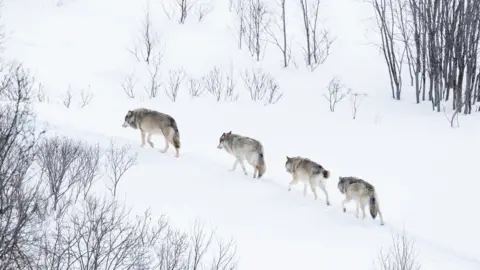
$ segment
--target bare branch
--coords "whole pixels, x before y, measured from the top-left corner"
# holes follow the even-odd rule
[[[242,77],[246,88],[250,94],[250,97],[252,101],[263,100],[267,104],[275,104],[283,95],[283,93],[279,92],[280,87],[273,76],[267,73],[265,73],[260,69],[252,69],[252,71],[245,70]]]
[[[324,94],[324,96],[329,103],[329,107],[331,112],[334,112],[337,104],[338,103],[348,95],[351,91],[351,89],[345,90],[343,85],[338,78],[334,77],[329,83],[328,87],[327,85],[328,94]]]
[[[80,95],[81,100],[80,101],[80,107],[83,108],[88,105],[91,101],[93,97],[93,93],[89,90],[86,90],[82,89]],[[89,88],[90,90],[90,85]]]
[[[180,89],[180,87],[186,76],[186,74],[183,68],[179,68],[181,69],[174,70],[170,70],[169,73],[169,79],[168,83],[164,88],[166,94],[174,103],[177,99],[178,93]]]
[[[107,150],[105,155],[106,159],[105,168],[107,176],[110,181],[110,185],[107,185],[107,187],[111,192],[113,196],[116,196],[116,193],[118,185],[123,176],[132,166],[136,165],[138,154],[131,155],[127,154],[131,151],[131,146],[127,145],[118,148],[115,146],[115,142],[111,139],[109,149]]]
[[[122,87],[125,93],[130,99],[134,99],[135,97],[135,86],[137,82],[136,81],[134,78],[134,73],[132,72],[125,80],[122,84]]]
[[[355,119],[356,119],[357,112],[363,100],[367,95],[366,93],[351,93],[350,95],[350,99],[352,110],[352,118]]]

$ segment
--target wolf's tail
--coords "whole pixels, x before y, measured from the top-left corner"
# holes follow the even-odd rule
[[[370,197],[369,203],[370,213],[373,219],[375,219],[377,215],[378,211],[378,202],[375,194],[372,194]]]
[[[326,179],[328,179],[330,176],[330,171],[324,169],[323,171],[322,169],[322,176]]]
[[[266,166],[264,157],[264,153],[262,152],[260,153],[259,153],[257,162],[256,166],[258,171],[258,178],[261,178],[266,171]]]
[[[173,140],[174,147],[178,149],[181,147],[180,138],[180,136],[178,128],[176,121],[172,118],[171,121],[171,126],[174,131]]]

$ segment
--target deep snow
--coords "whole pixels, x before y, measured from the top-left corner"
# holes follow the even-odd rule
[[[161,32],[165,45],[162,71],[165,78],[169,69],[183,67],[190,76],[202,76],[216,64],[226,68],[231,62],[237,71],[250,67],[261,66],[276,76],[285,95],[279,103],[269,106],[248,101],[241,78],[237,75],[240,101],[231,103],[217,103],[208,98],[191,100],[184,88],[176,104],[169,101],[161,90],[160,96],[152,101],[145,98],[127,99],[120,86],[125,77],[134,70],[142,80],[146,72],[125,48],[130,47],[139,27],[145,2],[132,0],[70,0],[59,6],[53,1],[10,0],[4,2],[3,17],[7,38],[5,55],[23,62],[43,85],[51,101],[35,104],[40,123],[49,124],[50,134],[63,134],[82,140],[105,144],[113,137],[122,143],[132,144],[139,155],[139,165],[130,170],[120,184],[119,196],[138,211],[151,207],[155,215],[166,213],[178,227],[186,226],[198,217],[211,223],[225,237],[233,237],[237,243],[241,269],[370,269],[379,249],[389,245],[391,233],[405,230],[415,241],[423,269],[480,269],[478,210],[474,208],[478,187],[476,161],[480,147],[478,143],[478,114],[459,118],[461,128],[451,129],[442,113],[431,113],[428,104],[414,105],[408,94],[401,102],[389,100],[388,79],[376,48],[368,43],[371,38],[369,27],[370,7],[357,1],[325,1],[324,18],[338,39],[332,57],[314,73],[304,70],[302,57],[296,57],[300,68],[280,69],[280,56],[272,45],[261,64],[254,62],[247,52],[237,48],[233,23],[234,14],[228,12],[227,1],[213,1],[214,10],[199,24],[193,18],[184,25],[164,19],[159,1],[151,1],[152,12],[157,15],[155,25]],[[180,158],[176,159],[172,148],[164,155],[156,149],[141,148],[138,131],[121,127],[126,110],[140,106],[151,108],[171,114],[178,121],[182,144]],[[267,168],[264,178],[257,180],[243,174],[239,167],[236,172],[228,172],[235,160],[216,148],[221,132],[231,131],[258,139],[264,144]],[[349,204],[345,215],[339,206],[343,199],[336,186],[338,176],[360,176],[376,186],[386,225],[381,227],[378,219],[356,220],[354,203]],[[292,177],[284,169],[285,155],[298,155],[311,158],[333,172],[327,186],[332,206],[326,207],[321,191],[317,202],[309,189],[304,199],[301,184],[288,193],[287,186]],[[359,110],[358,119],[352,121],[348,100],[343,101],[334,113],[328,112],[328,104],[322,96],[325,86],[333,75],[339,75],[349,87],[369,94]],[[94,95],[91,103],[82,109],[75,105],[68,109],[59,103],[59,97],[70,86],[75,90],[89,87]],[[292,34],[301,43],[302,29],[292,19]],[[157,148],[163,148],[163,138],[153,137]],[[298,7],[292,7],[291,14],[295,13]]]

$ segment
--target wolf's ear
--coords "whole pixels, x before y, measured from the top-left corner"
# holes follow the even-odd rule
[[[127,115],[132,115],[133,113],[133,111],[129,110],[127,113]]]
[[[232,133],[232,131],[230,131],[225,135],[231,135]]]
[[[287,160],[287,161],[291,159],[290,157],[286,156]]]

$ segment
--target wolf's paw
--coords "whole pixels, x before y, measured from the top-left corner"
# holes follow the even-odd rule
[[[343,212],[345,213],[346,212],[346,208],[343,208]]]
[[[330,206],[330,202],[328,201],[326,201],[326,205],[329,206]]]

